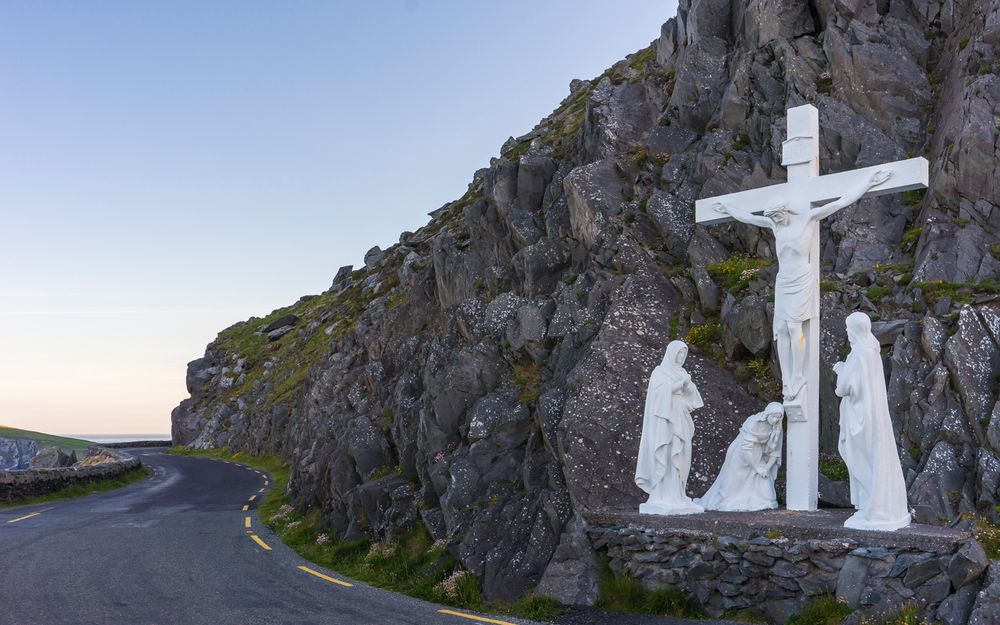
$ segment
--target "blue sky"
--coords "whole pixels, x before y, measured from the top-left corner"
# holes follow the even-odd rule
[[[589,78],[653,40],[677,6],[669,0],[509,0],[502,2],[407,0],[361,2],[0,2],[0,240],[0,423],[58,433],[168,432],[170,409],[184,396],[184,368],[223,327],[326,289],[340,265],[359,264],[369,246],[393,244],[402,230],[414,230],[427,222],[427,213],[462,194],[476,169],[487,165],[508,136],[525,133],[566,96],[571,78]]]

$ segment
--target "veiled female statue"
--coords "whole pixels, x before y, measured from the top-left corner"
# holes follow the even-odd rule
[[[777,508],[777,500],[774,484],[780,463],[782,448],[782,419],[785,413],[782,404],[773,402],[766,406],[765,410],[746,419],[737,437],[728,448],[724,463],[716,480],[703,497],[694,501],[708,510],[733,511],[753,511]]]
[[[703,401],[691,377],[683,367],[689,350],[683,341],[673,341],[668,346],[662,362],[651,374],[646,397],[643,426],[635,477],[635,484],[649,495],[648,501],[640,505],[640,513],[671,515],[703,512],[703,508],[692,501],[686,494],[686,485],[691,465],[694,425],[691,415],[692,411],[703,406]]]
[[[837,377],[836,395],[841,396],[839,450],[849,470],[851,503],[858,509],[846,522],[844,526],[857,529],[892,530],[908,526],[911,519],[908,508],[907,495],[889,411],[880,345],[872,333],[870,319],[864,313],[856,312],[847,317],[846,324],[851,350],[845,361],[833,366]]]

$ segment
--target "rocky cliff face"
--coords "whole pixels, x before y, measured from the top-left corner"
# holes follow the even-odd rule
[[[37,441],[32,440],[0,437],[0,471],[9,470],[24,470],[29,468],[31,461],[39,452],[39,445]]]
[[[871,314],[885,349],[890,395],[911,501],[921,522],[948,524],[967,512],[996,516],[1000,478],[1000,302],[1000,182],[998,172],[1000,0],[681,0],[679,14],[663,25],[660,38],[591,81],[573,81],[569,97],[530,133],[507,141],[489,167],[476,172],[465,196],[435,211],[429,224],[387,250],[372,249],[360,270],[342,269],[327,292],[225,330],[188,369],[189,397],[173,413],[174,442],[283,454],[294,466],[289,492],[300,506],[319,508],[340,536],[390,536],[403,527],[423,522],[436,538],[448,538],[461,564],[481,577],[487,598],[516,598],[540,580],[573,511],[635,506],[641,498],[632,481],[646,380],[670,338],[686,338],[694,347],[689,366],[707,405],[695,415],[698,434],[690,488],[696,494],[706,489],[742,419],[774,397],[776,365],[770,334],[773,240],[756,229],[736,224],[694,227],[694,199],[783,181],[780,154],[786,108],[810,102],[820,109],[822,172],[840,171],[923,154],[932,162],[930,191],[869,199],[834,216],[823,228],[823,446],[835,451],[837,414],[830,368],[846,344],[843,317],[857,309]]]

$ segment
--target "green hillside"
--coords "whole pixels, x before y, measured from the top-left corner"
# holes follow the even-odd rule
[[[84,440],[57,436],[31,431],[4,426],[0,426],[0,437],[7,438],[15,438],[37,440],[42,447],[59,447],[67,454],[73,451],[78,451],[78,456],[82,457],[81,452],[94,443]]]

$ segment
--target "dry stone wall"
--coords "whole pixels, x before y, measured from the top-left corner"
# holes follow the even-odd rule
[[[586,530],[595,548],[606,555],[614,575],[632,575],[646,588],[673,587],[687,592],[712,616],[753,607],[761,610],[774,622],[783,623],[814,597],[832,594],[856,610],[856,619],[869,612],[888,613],[909,602],[920,606],[924,617],[949,625],[967,623],[989,562],[983,549],[967,532],[953,531],[912,534],[901,532],[887,540],[883,532],[832,532],[801,526],[739,532],[733,525],[716,530],[655,526],[640,522],[616,522],[605,516],[592,518]]]
[[[110,462],[87,466],[79,466],[49,469],[35,469],[20,471],[0,471],[0,504],[13,502],[26,497],[44,495],[69,486],[119,477],[142,466],[141,461],[136,457],[122,455],[120,459]]]

